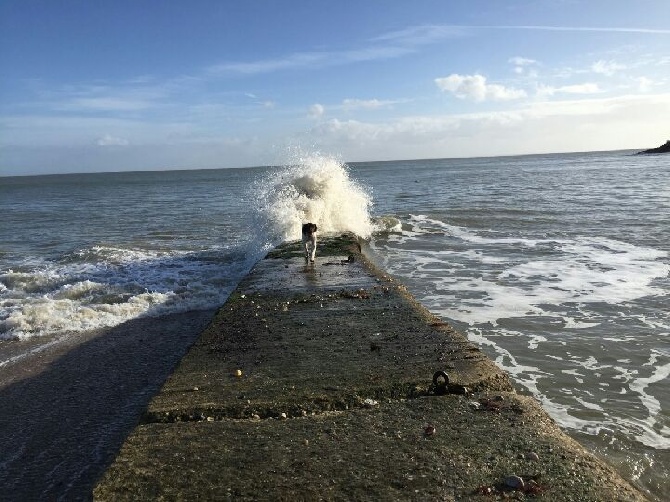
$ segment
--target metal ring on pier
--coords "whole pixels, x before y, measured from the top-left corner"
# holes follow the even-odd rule
[[[446,387],[449,383],[449,378],[446,372],[441,370],[436,372],[435,372],[433,376],[433,384],[437,387]],[[443,379],[443,382],[440,382],[440,379]]]

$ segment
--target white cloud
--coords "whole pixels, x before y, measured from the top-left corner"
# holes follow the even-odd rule
[[[257,94],[249,92],[244,92],[244,96],[255,102],[255,104],[259,105],[266,109],[271,109],[275,108],[276,104],[274,101],[266,99],[261,99]]]
[[[532,66],[537,64],[537,61],[532,59],[518,56],[509,59],[508,62],[514,65],[514,72],[520,75],[526,73],[528,68]],[[532,77],[536,77],[537,75],[535,70],[531,70],[528,74]]]
[[[646,77],[640,77],[636,79],[638,86],[638,88],[639,92],[643,92],[643,93],[647,92],[651,89],[654,84],[654,82],[650,79]]]
[[[419,45],[430,44],[448,38],[458,38],[463,36],[471,31],[471,27],[450,25],[423,25],[419,26],[414,26],[401,30],[382,35],[374,39],[376,41],[388,41],[410,45]]]
[[[518,57],[513,57],[509,59],[509,62],[517,66],[526,66],[534,64],[538,63],[537,62],[537,61],[532,59],[516,56]]]
[[[368,100],[354,99],[344,99],[342,103],[344,109],[348,110],[363,109],[378,109],[384,107],[389,106],[395,103],[395,101],[372,99]]]
[[[492,26],[489,28],[511,30],[525,30],[548,31],[579,32],[613,33],[649,34],[659,34],[661,35],[670,34],[670,30],[666,29],[629,28],[627,27],[585,27],[563,26],[531,25],[510,25],[508,26]]]
[[[601,91],[597,83],[585,83],[583,84],[579,84],[563,86],[558,88],[559,92],[574,94],[592,94],[597,93]]]
[[[488,84],[485,77],[479,74],[471,75],[466,75],[452,74],[447,77],[435,79],[435,82],[442,91],[450,92],[460,99],[470,99],[479,102],[488,100],[499,101],[504,101],[522,98],[526,96],[526,92],[518,89],[510,88],[497,84]]]
[[[581,84],[569,85],[559,87],[545,86],[539,86],[537,90],[536,95],[540,97],[548,97],[557,94],[593,94],[601,92],[601,91],[597,83],[585,83]]]
[[[99,146],[125,146],[129,145],[129,141],[127,139],[110,135],[111,134],[106,134],[100,138],[95,142]]]
[[[169,82],[159,83],[134,82],[131,84],[124,82],[100,84],[90,84],[66,85],[49,89],[39,89],[35,92],[39,97],[41,106],[57,111],[62,111],[89,114],[99,112],[107,114],[112,113],[140,112],[150,109],[156,109],[167,105],[166,99],[174,92],[175,84]]]
[[[325,109],[323,105],[317,103],[310,106],[309,111],[309,116],[314,119],[322,117],[325,111]]]
[[[605,75],[610,76],[620,70],[623,70],[627,68],[625,65],[619,64],[613,61],[608,61],[600,60],[591,65],[591,70],[596,73]]]
[[[661,95],[632,95],[615,98],[585,99],[534,102],[515,109],[485,113],[475,113],[434,117],[410,117],[379,123],[332,119],[319,124],[311,131],[310,142],[323,150],[336,151],[350,161],[361,160],[387,160],[408,158],[482,156],[637,148],[652,143],[648,138],[658,136],[658,130],[664,126],[664,117],[670,114],[670,94]]]
[[[205,70],[205,74],[211,76],[221,76],[229,74],[256,75],[296,69],[330,67],[370,61],[391,59],[406,55],[414,51],[409,46],[372,46],[347,51],[301,52],[289,54],[272,59],[244,62],[233,62],[214,65]]]
[[[315,52],[304,52],[291,54],[281,58],[247,62],[227,63],[211,66],[206,72],[214,74],[234,73],[251,75],[309,66],[323,62],[329,56],[325,53]]]
[[[133,111],[146,109],[152,106],[150,102],[143,100],[112,97],[97,97],[95,98],[81,98],[75,99],[70,102],[63,105],[63,108],[67,108],[75,110],[106,111]]]

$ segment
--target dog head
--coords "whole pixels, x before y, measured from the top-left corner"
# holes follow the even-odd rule
[[[302,225],[302,233],[307,235],[311,235],[317,231],[317,226],[316,224],[309,222],[311,223],[306,223]]]

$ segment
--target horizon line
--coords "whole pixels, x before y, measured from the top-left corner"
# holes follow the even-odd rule
[[[144,173],[175,172],[198,171],[210,171],[236,169],[251,169],[260,168],[281,167],[288,164],[267,164],[263,165],[254,165],[223,167],[199,167],[187,168],[183,167],[148,169],[137,169],[110,171],[79,171],[48,173],[18,174],[9,174],[7,175],[0,173],[0,178],[11,178],[41,176],[91,175],[104,174],[121,174]],[[369,163],[403,162],[422,161],[445,160],[485,159],[534,156],[580,154],[635,151],[640,152],[649,148],[623,148],[625,149],[605,150],[587,150],[554,152],[507,154],[499,155],[464,156],[444,157],[406,158],[386,160],[367,160],[347,161],[341,162],[346,165]]]

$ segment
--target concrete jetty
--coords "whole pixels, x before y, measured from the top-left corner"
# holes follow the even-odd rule
[[[563,432],[533,398],[515,392],[510,378],[462,335],[418,304],[402,285],[371,264],[352,235],[320,239],[316,265],[306,265],[298,243],[283,244],[258,263],[228,299],[147,408],[145,414],[94,491],[95,500],[490,500],[498,498],[589,501],[646,500],[641,492]]]

